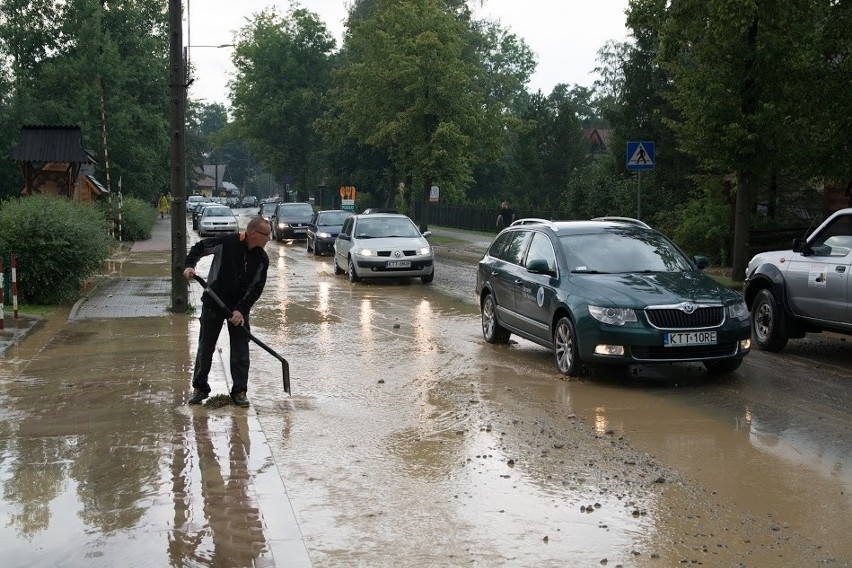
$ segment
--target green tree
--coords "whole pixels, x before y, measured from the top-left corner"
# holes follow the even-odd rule
[[[321,114],[324,94],[330,86],[331,53],[336,43],[315,13],[297,7],[282,17],[273,9],[262,12],[240,31],[233,59],[237,74],[230,84],[235,133],[244,140],[249,150],[280,180],[292,175],[295,190],[303,199],[320,178],[320,162],[321,138],[313,124]]]
[[[805,140],[816,134],[812,129],[814,115],[826,109],[808,110],[815,101],[812,86],[806,82],[815,78],[814,44],[827,23],[834,1],[800,2],[721,0],[713,2],[684,0],[670,5],[660,29],[660,61],[672,79],[673,89],[666,94],[678,114],[669,120],[683,149],[697,159],[704,172],[735,176],[736,182],[734,236],[732,246],[732,278],[741,281],[748,258],[748,235],[753,207],[758,191],[782,179],[803,181],[816,172],[802,160],[808,152],[797,152]],[[848,54],[848,26],[846,48]]]
[[[446,7],[439,0],[376,0],[368,18],[352,21],[347,38],[347,61],[337,75],[332,96],[341,122],[358,143],[385,149],[398,170],[417,179],[424,210],[420,228],[428,227],[428,189],[435,183],[440,185],[444,194],[462,194],[471,180],[474,140],[486,134],[485,120],[487,115],[484,92],[475,89],[471,79],[476,69],[465,58],[467,25],[463,14]]]
[[[102,147],[100,100],[103,93],[112,180],[122,177],[124,192],[147,198],[157,192],[167,180],[168,125],[167,74],[167,51],[166,14],[158,0],[136,0],[109,4],[94,0],[72,0],[62,3],[40,1],[22,4],[19,0],[1,0],[0,6],[0,55],[13,73],[11,97],[0,102],[13,118],[4,124],[7,129],[0,137],[6,150],[17,142],[20,127],[26,124],[72,124],[81,126],[85,146],[98,156],[101,179],[105,165]]]

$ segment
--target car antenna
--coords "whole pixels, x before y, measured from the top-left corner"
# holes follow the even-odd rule
[[[806,231],[804,235],[804,239],[805,238],[810,234],[814,224],[820,216],[819,212],[813,216],[811,223]]]

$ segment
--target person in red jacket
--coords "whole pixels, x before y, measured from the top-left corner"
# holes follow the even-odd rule
[[[248,407],[247,389],[249,366],[249,338],[239,326],[249,326],[249,311],[263,291],[267,275],[269,260],[264,248],[270,238],[271,226],[262,216],[250,219],[245,232],[225,234],[197,241],[188,252],[185,263],[184,277],[190,280],[194,277],[196,264],[202,256],[214,255],[207,280],[210,288],[225,304],[234,310],[229,314],[224,313],[206,293],[202,297],[199,338],[192,380],[193,392],[187,403],[199,404],[209,396],[210,389],[208,377],[216,344],[222,327],[223,320],[227,320],[230,340],[230,367],[233,383],[230,395],[235,404],[242,407]]]

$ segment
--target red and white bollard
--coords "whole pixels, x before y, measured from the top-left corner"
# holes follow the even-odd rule
[[[16,255],[11,253],[11,290],[12,294],[13,316],[14,321],[18,319],[18,301],[17,278],[16,274],[17,270]]]

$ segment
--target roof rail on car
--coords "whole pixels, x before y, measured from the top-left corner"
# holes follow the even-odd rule
[[[524,225],[535,224],[539,224],[552,225],[552,221],[546,219],[540,218],[523,218],[513,221],[510,226]]]
[[[638,219],[628,217],[614,216],[604,216],[600,217],[596,217],[591,219],[593,221],[602,221],[619,222],[639,226],[644,228],[651,229],[652,227],[644,222]]]

